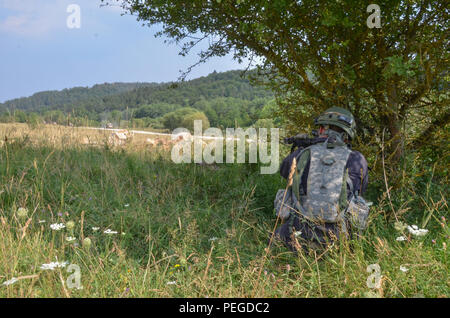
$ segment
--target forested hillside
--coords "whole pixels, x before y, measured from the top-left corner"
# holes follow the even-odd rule
[[[59,91],[46,91],[35,93],[30,97],[26,97],[14,99],[1,104],[2,110],[7,109],[17,109],[29,111],[38,111],[46,109],[59,109],[61,106],[70,105],[74,106],[79,105],[80,101],[86,102],[88,101],[92,103],[101,102],[103,97],[119,94],[134,90],[139,88],[156,86],[159,84],[153,83],[106,83],[94,85],[92,88],[86,87],[76,87]]]
[[[101,84],[90,87],[79,87],[57,91],[49,91],[37,93],[30,97],[16,99],[0,104],[1,115],[0,120],[4,122],[56,122],[60,124],[89,125],[100,125],[106,122],[112,122],[117,126],[125,124],[135,127],[169,128],[181,124],[187,115],[194,119],[207,117],[208,124],[215,126],[248,126],[256,123],[262,116],[264,106],[273,107],[274,103],[269,103],[273,98],[273,93],[261,87],[253,87],[248,78],[249,73],[244,74],[240,70],[221,73],[214,72],[207,76],[192,80],[178,83],[125,83]]]

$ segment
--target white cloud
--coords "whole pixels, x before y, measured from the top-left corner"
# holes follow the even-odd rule
[[[0,11],[6,11],[7,15],[4,19],[0,20],[0,32],[10,34],[15,34],[25,36],[36,36],[48,34],[51,31],[64,28],[65,19],[66,15],[65,8],[68,1],[62,0],[53,1],[29,0],[0,0]]]
[[[27,18],[25,15],[21,15],[19,16],[11,16],[7,17],[3,22],[2,20],[2,27],[6,29],[16,30],[20,28],[25,24],[27,23]]]

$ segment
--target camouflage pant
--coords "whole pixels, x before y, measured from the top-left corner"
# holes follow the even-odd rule
[[[301,216],[291,216],[284,224],[277,228],[274,234],[274,240],[281,240],[291,251],[295,252],[302,248],[307,251],[311,249],[317,250],[319,249],[323,249],[331,243],[340,239],[344,234],[342,233],[340,224],[336,223],[323,223],[319,224],[308,220]]]

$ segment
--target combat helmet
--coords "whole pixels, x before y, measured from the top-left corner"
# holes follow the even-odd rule
[[[351,112],[347,110],[340,107],[331,107],[314,120],[314,124],[323,126],[328,125],[333,125],[342,128],[346,132],[350,139],[354,139],[356,132],[356,125],[354,117]]]

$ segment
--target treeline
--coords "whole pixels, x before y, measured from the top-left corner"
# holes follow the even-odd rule
[[[39,92],[29,97],[19,98],[8,101],[2,104],[0,102],[0,109],[5,110],[12,110],[37,111],[62,109],[62,107],[73,108],[77,108],[81,103],[103,103],[103,98],[109,96],[120,94],[140,88],[147,87],[154,87],[159,85],[155,83],[106,83],[104,84],[97,84],[90,88],[86,87],[76,87],[59,91],[49,91]]]
[[[111,124],[115,127],[170,129],[189,124],[193,119],[202,119],[206,125],[217,127],[244,127],[254,125],[270,126],[275,124],[271,118],[271,114],[275,107],[274,97],[272,92],[260,87],[253,87],[248,79],[249,73],[243,75],[241,71],[231,71],[222,73],[215,72],[205,77],[179,83],[124,83],[102,84],[96,85],[90,88],[80,87],[58,91],[50,91],[37,93],[30,97],[11,100],[0,105],[0,122],[26,122],[32,125],[37,125],[41,123],[53,123],[78,126],[103,126]]]

